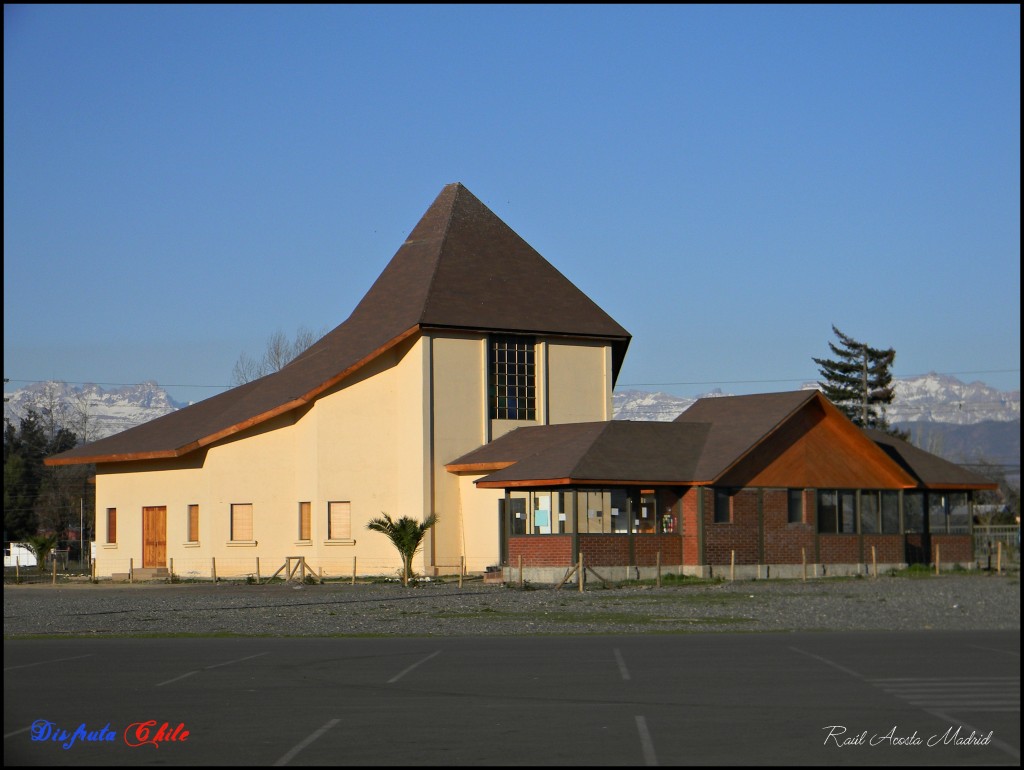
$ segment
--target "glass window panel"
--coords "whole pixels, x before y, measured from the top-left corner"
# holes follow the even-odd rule
[[[856,497],[853,491],[846,490],[839,493],[840,497],[842,520],[842,527],[841,531],[844,533],[856,533]]]
[[[905,532],[912,533],[924,533],[924,492],[903,492],[903,504],[904,526]]]
[[[927,494],[928,500],[929,533],[946,533],[948,530],[948,498],[945,494],[933,493]]]
[[[803,489],[788,489],[788,515],[787,519],[788,523],[801,523],[803,520]]]
[[[895,491],[883,491],[881,494],[881,508],[882,532],[888,534],[897,534],[900,532],[899,521],[899,493]]]
[[[880,532],[879,511],[879,495],[877,491],[872,491],[866,490],[861,492],[861,532],[867,534],[874,534]]]
[[[836,491],[832,490],[819,490],[817,502],[818,531],[822,533],[834,533],[838,531],[838,524],[839,520],[838,515],[839,510],[838,505],[838,495]]]

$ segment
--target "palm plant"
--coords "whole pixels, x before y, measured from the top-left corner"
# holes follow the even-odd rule
[[[37,571],[42,572],[45,570],[45,561],[50,552],[58,545],[58,538],[56,534],[44,535],[46,534],[37,534],[27,537],[25,543],[26,547],[35,555],[37,563]]]
[[[421,545],[425,534],[438,520],[437,515],[432,513],[421,522],[413,518],[406,516],[394,520],[386,513],[382,512],[382,516],[368,521],[367,529],[380,532],[387,536],[399,552],[402,559],[402,585],[408,587],[409,580],[413,577],[412,562]]]

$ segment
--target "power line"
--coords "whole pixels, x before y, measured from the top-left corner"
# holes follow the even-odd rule
[[[800,378],[768,379],[733,380],[691,381],[668,382],[630,383],[618,383],[616,387],[650,387],[704,385],[749,384],[794,382],[817,382],[818,377],[804,377]],[[943,376],[950,376],[1001,373],[1020,373],[1020,368],[1015,369],[1001,369],[946,372],[930,372],[908,375],[894,375],[894,379],[900,380],[907,379],[914,379],[932,374]]]
[[[795,382],[805,383],[817,382],[817,377],[803,377],[799,378],[722,380],[633,383],[617,383],[616,388],[708,385],[757,384]],[[4,378],[10,382],[33,384],[52,382],[58,382],[70,385],[95,385],[109,387],[131,387],[152,382],[163,388],[205,388],[228,389],[234,385],[202,384],[159,384],[152,380],[132,383],[63,380],[55,378],[47,379],[34,379]],[[930,372],[908,375],[894,375],[894,379],[899,380],[914,379],[932,374],[943,376],[950,376],[1004,373],[1020,373],[1020,368],[942,372]]]

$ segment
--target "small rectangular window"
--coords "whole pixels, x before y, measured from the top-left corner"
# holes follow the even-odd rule
[[[714,488],[714,523],[727,523],[731,521],[731,512],[732,490],[725,488]]]
[[[788,523],[803,523],[803,489],[788,489]]]
[[[817,501],[817,509],[818,531],[822,533],[834,533],[838,531],[838,498],[836,490],[819,490]]]
[[[346,501],[328,502],[328,540],[347,540],[351,539],[351,503]]]
[[[306,541],[311,540],[311,502],[299,502],[299,540]]]
[[[117,540],[117,512],[116,508],[108,508],[106,513],[107,537],[107,544],[116,544]]]
[[[253,508],[252,504],[231,504],[230,538],[232,541],[252,542],[253,538]]]
[[[187,542],[193,543],[199,541],[199,505],[195,504],[190,504],[188,508],[187,537]]]

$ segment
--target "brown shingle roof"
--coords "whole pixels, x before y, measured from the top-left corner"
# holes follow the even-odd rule
[[[618,372],[631,336],[459,183],[446,185],[349,318],[280,371],[119,434],[71,450],[48,459],[47,464],[99,462],[179,456],[306,403],[400,341],[424,329],[437,328],[548,334],[605,339],[612,344],[614,376]]]
[[[860,431],[816,390],[701,399],[671,423],[615,421],[520,428],[447,464],[448,471],[488,473],[477,482],[480,486],[501,488],[570,484],[575,485],[629,483],[713,484],[769,437],[793,423],[796,413],[811,410],[822,415],[830,414],[849,428],[848,435],[864,454],[891,468],[894,461],[899,468],[898,477],[931,489],[970,489],[995,488],[992,482],[877,430]]]
[[[898,464],[915,478],[922,487],[934,489],[995,489],[999,486],[992,481],[933,454],[927,452],[897,438],[875,429],[864,429],[864,433],[879,446]]]
[[[451,471],[485,469],[489,465],[498,469],[478,481],[481,486],[510,486],[541,482],[583,485],[609,483],[679,483],[690,478],[706,438],[708,426],[653,422],[609,421],[520,428],[448,464]]]
[[[789,392],[735,396],[702,398],[679,415],[674,422],[678,424],[694,423],[709,424],[710,428],[705,450],[695,470],[694,481],[710,481],[717,478],[791,416],[816,398],[817,391],[794,391]]]

